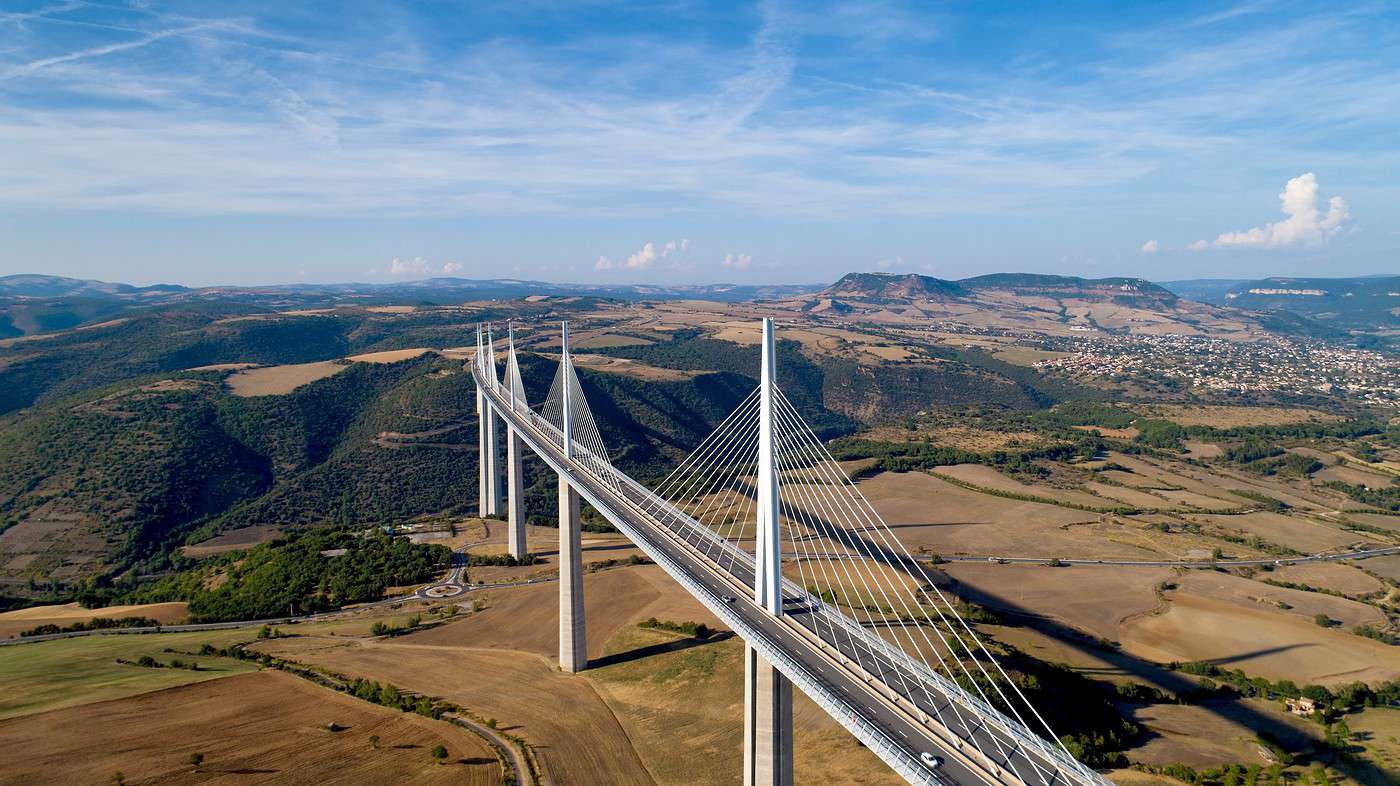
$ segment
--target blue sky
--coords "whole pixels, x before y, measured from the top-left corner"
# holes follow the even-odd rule
[[[852,270],[912,271],[953,278],[1005,270],[1169,278],[1400,273],[1400,12],[1394,4],[1248,3],[1243,4],[779,2],[753,4],[560,2],[240,3],[0,1],[0,273],[40,272],[139,282],[388,281],[439,275],[629,282],[814,282]]]

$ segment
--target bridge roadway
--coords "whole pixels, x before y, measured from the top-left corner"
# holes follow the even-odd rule
[[[796,665],[768,659],[910,782],[964,786],[987,783],[1070,784],[1060,772],[1074,766],[1075,783],[1109,783],[1089,769],[1059,760],[1016,743],[1008,730],[969,708],[966,695],[960,699],[918,671],[922,668],[885,643],[886,653],[870,641],[874,634],[816,602],[787,582],[784,617],[774,617],[754,601],[752,557],[696,527],[671,528],[655,515],[660,499],[624,477],[618,490],[576,461],[565,459],[557,429],[532,412],[510,412],[508,398],[488,382],[482,385],[494,408],[553,470],[567,478],[577,491],[762,654],[764,642],[790,657]],[[728,571],[709,555],[717,546],[729,549],[735,566]],[[921,752],[936,753],[944,763],[934,771],[919,763]],[[843,629],[847,635],[824,638],[817,631]],[[889,685],[918,686],[900,696]],[[682,514],[667,514],[679,524]],[[977,746],[990,758],[978,755]]]

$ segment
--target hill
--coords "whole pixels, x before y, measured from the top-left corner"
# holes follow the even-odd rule
[[[917,274],[897,274],[872,272],[868,273],[849,273],[819,294],[825,297],[852,297],[870,300],[942,300],[960,297],[964,294],[963,288],[953,282]]]
[[[1065,276],[1022,273],[997,273],[960,280],[958,284],[968,290],[1003,290],[1026,295],[1071,297],[1107,300],[1149,306],[1155,304],[1170,306],[1177,300],[1176,295],[1163,287],[1143,279],[1117,277],[1094,279]]]
[[[1286,311],[1320,321],[1342,329],[1368,331],[1382,331],[1400,329],[1400,318],[1395,311],[1400,308],[1400,275],[1351,278],[1289,278],[1277,277],[1242,283],[1230,288],[1223,298],[1231,306],[1258,311]]]

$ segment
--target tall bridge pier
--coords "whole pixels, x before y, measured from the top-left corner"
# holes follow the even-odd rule
[[[499,440],[496,429],[497,418],[489,401],[478,388],[477,399],[477,408],[479,420],[479,486],[480,514],[483,518],[499,516],[501,512],[501,498]],[[489,363],[494,372],[494,352],[488,325],[484,346],[481,333],[478,329],[478,353],[485,352],[485,362]]]
[[[511,557],[522,558],[527,551],[524,509],[523,476],[523,459],[521,439],[515,427],[507,424],[507,552]],[[514,414],[522,405],[524,392],[518,389],[519,381],[518,367],[513,340],[513,325],[508,332],[508,387],[510,395],[510,411]]]
[[[559,498],[559,624],[560,670],[572,673],[583,670],[587,664],[583,595],[583,573],[581,557],[581,530],[580,497],[564,473],[558,475]],[[566,460],[573,458],[573,429],[571,379],[571,361],[568,342],[568,324],[566,320],[562,326],[561,362],[564,367],[562,394],[563,449]]]
[[[751,646],[745,645],[745,786],[792,786],[792,686],[786,677]],[[773,386],[775,367],[773,323],[772,318],[763,318],[757,466],[757,506],[754,597],[756,603],[772,616],[781,617],[783,613],[781,562],[781,540],[779,530],[779,489],[774,459]]]

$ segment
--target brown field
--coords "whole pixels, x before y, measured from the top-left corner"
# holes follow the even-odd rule
[[[554,666],[557,650],[557,584],[550,584],[485,592],[485,610],[436,629],[383,641],[304,638],[263,641],[259,648],[359,676],[392,681],[402,687],[450,699],[501,722],[504,729],[527,739],[536,748],[546,770],[558,777],[565,772],[589,782],[649,784],[653,782],[616,717],[585,678],[561,674]],[[586,575],[585,594],[590,658],[602,657],[606,641],[622,628],[647,617],[717,623],[709,613],[654,566],[643,566]]]
[[[414,634],[383,641],[326,637],[291,638],[259,642],[258,650],[382,682],[391,682],[402,688],[450,700],[498,722],[501,729],[522,738],[535,748],[545,773],[563,783],[565,774],[586,783],[652,784],[622,727],[586,678],[559,673],[551,657],[527,656],[482,636],[471,646],[418,643]],[[496,615],[498,628],[511,631],[534,621]],[[443,633],[461,624],[454,623],[427,633]],[[539,605],[549,605],[545,596]]]
[[[166,624],[182,623],[188,616],[187,604],[182,601],[140,605],[114,606],[100,609],[86,609],[75,603],[32,607],[0,613],[0,637],[11,638],[26,630],[45,624],[55,624],[61,627],[79,622],[87,622],[98,617],[117,619],[136,617],[147,617]]]
[[[1206,570],[1188,572],[1178,582],[1182,592],[1246,606],[1256,605],[1309,622],[1320,612],[1342,623],[1341,630],[1347,630],[1359,624],[1386,625],[1385,614],[1375,607],[1355,601],[1326,594],[1279,587],[1228,573]],[[1269,577],[1269,573],[1260,573],[1261,578]],[[1400,651],[1395,654],[1400,659]]]
[[[1374,557],[1359,561],[1357,563],[1367,570],[1394,581],[1400,581],[1400,554],[1388,556]]]
[[[1150,404],[1146,405],[1137,405],[1133,408],[1150,417],[1166,419],[1184,426],[1212,426],[1218,428],[1289,424],[1307,422],[1333,422],[1341,420],[1341,416],[1307,408],[1192,404]]]
[[[1359,734],[1359,745],[1363,748],[1362,757],[1378,767],[1388,772],[1394,784],[1400,777],[1400,709],[1381,707],[1376,707],[1346,716],[1345,720],[1355,734]]]
[[[1022,501],[976,492],[919,472],[885,473],[862,480],[858,485],[898,537],[910,550],[943,554],[1002,555],[1102,559],[1160,558],[1178,553],[1175,548],[1187,542],[1176,536],[1156,536],[1138,524],[1125,525],[1116,517],[1043,503]]]
[[[1243,669],[1247,674],[1306,683],[1335,684],[1357,680],[1376,683],[1400,676],[1400,654],[1392,647],[1336,629],[1324,629],[1308,620],[1257,604],[1247,605],[1175,591],[1165,614],[1134,618],[1123,625],[1121,641],[1126,652],[1157,662],[1208,660],[1227,667]]]
[[[0,784],[110,783],[116,771],[123,773],[128,783],[198,784],[212,780],[288,784],[401,782],[486,785],[500,783],[500,766],[493,751],[474,734],[445,723],[372,705],[280,672],[255,672],[83,706],[80,710],[59,710],[0,721]],[[437,765],[428,752],[439,743],[449,749],[449,764]],[[204,754],[204,763],[196,770],[188,761],[195,751]],[[371,734],[380,736],[379,748],[372,750],[367,741]],[[333,721],[346,729],[332,733],[325,726]]]
[[[915,432],[903,427],[878,426],[860,435],[871,440],[897,442],[926,441],[935,444],[961,448],[974,451],[987,452],[1002,449],[1015,444],[1023,446],[1036,446],[1046,444],[1046,438],[1034,432],[1005,432],[964,427],[942,423],[930,427],[921,425]]]
[[[1048,618],[1104,639],[1119,640],[1120,625],[1125,619],[1152,611],[1159,603],[1154,587],[1174,576],[1172,569],[1123,567],[1105,568],[1085,566],[1053,568],[1041,565],[973,563],[957,562],[938,566],[941,570],[959,581],[958,594],[995,608]]]
[[[1031,348],[1018,346],[1012,346],[995,352],[993,356],[998,359],[1011,364],[1025,366],[1032,366],[1038,361],[1055,359],[1068,356],[1073,353],[1059,351],[1039,350]]]
[[[650,381],[683,381],[697,376],[700,372],[687,371],[657,367],[628,359],[616,358],[598,354],[581,354],[572,358],[577,367],[595,371],[623,374]],[[558,356],[548,356],[556,359]]]
[[[1360,485],[1375,489],[1384,488],[1391,484],[1393,476],[1381,472],[1377,472],[1362,468],[1354,464],[1328,466],[1312,475],[1318,482],[1339,481],[1355,485]]]
[[[991,467],[978,464],[962,464],[936,467],[933,472],[977,487],[1021,495],[1035,496],[1071,504],[1102,508],[1112,507],[1114,503],[1084,492],[1058,488],[1042,484],[1027,484],[1006,475]]]
[[[390,350],[350,356],[346,359],[350,361],[385,364],[398,362],[404,360],[418,357],[436,351],[428,348],[412,348],[410,349]]]
[[[1365,539],[1363,534],[1343,531],[1339,528],[1296,516],[1261,511],[1240,515],[1201,515],[1192,517],[1224,529],[1238,531],[1257,536],[1267,542],[1285,546],[1307,554],[1313,554],[1344,547]]]
[[[1275,580],[1308,585],[1332,590],[1350,596],[1362,596],[1383,591],[1387,588],[1383,583],[1359,569],[1350,565],[1334,562],[1287,565],[1275,568],[1272,573],[1259,575],[1258,579],[1271,578]]]
[[[628,733],[646,767],[658,784],[726,786],[737,781],[742,768],[742,641],[731,639],[702,646],[658,654],[643,660],[615,662],[587,673]],[[798,690],[794,695],[794,783],[895,784],[903,782]],[[625,629],[609,643],[608,653],[621,653],[676,643],[680,638],[667,632]]]
[[[1132,761],[1158,765],[1181,763],[1198,768],[1210,768],[1224,763],[1267,764],[1255,740],[1257,732],[1220,712],[1222,708],[1167,704],[1152,704],[1133,708],[1130,719],[1147,727],[1152,734],[1146,742],[1130,750],[1128,755]]]
[[[245,397],[286,394],[301,386],[343,371],[348,366],[338,361],[323,361],[311,363],[252,368],[236,372],[227,378],[226,382],[233,395]]]
[[[199,543],[182,547],[182,553],[187,557],[200,558],[239,549],[247,548],[272,540],[278,536],[280,529],[277,525],[264,524],[266,525],[255,525],[227,531]]]
[[[1143,491],[1095,482],[1089,482],[1086,487],[1105,499],[1100,501],[1099,505],[1110,505],[1117,502],[1148,510],[1171,507],[1171,503],[1162,497]]]
[[[571,341],[571,347],[578,349],[603,349],[607,348],[648,345],[656,342],[638,336],[610,333],[600,333],[584,337],[578,340]]]
[[[1400,533],[1400,516],[1377,513],[1347,513],[1347,518],[1362,524]]]

